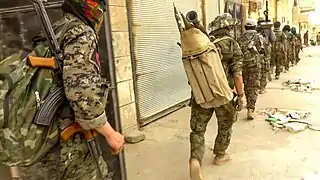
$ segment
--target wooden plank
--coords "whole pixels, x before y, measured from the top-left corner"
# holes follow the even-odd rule
[[[200,88],[199,81],[198,83],[196,76],[195,78],[194,72],[191,65],[190,60],[183,60],[183,63],[185,71],[189,81],[189,83],[193,92],[194,96],[195,99],[198,104],[206,102],[205,101],[205,99]]]
[[[201,90],[206,101],[207,102],[208,102],[214,99],[214,97],[209,86],[205,75],[202,68],[201,61],[197,58],[190,61],[191,63],[192,68],[197,79],[199,83],[200,87]]]

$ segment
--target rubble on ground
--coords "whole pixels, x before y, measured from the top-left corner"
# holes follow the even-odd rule
[[[310,121],[308,121],[308,117],[310,117],[311,113],[307,111],[295,110],[286,109],[272,108],[265,108],[267,109],[260,110],[260,113],[269,117],[264,120],[268,121],[273,128],[273,130],[276,130],[285,129],[291,132],[295,133],[303,131],[309,128],[309,129],[317,131],[320,131],[320,128],[316,129],[318,128],[313,127]]]
[[[288,87],[293,91],[299,92],[303,92],[312,93],[310,92],[314,89],[312,89],[312,85],[314,82],[315,81],[307,80],[300,79],[296,80],[289,80],[282,83],[283,86]]]

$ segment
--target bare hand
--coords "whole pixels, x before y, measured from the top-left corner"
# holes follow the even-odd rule
[[[111,134],[111,135],[106,138],[106,139],[108,143],[112,149],[112,154],[116,154],[120,153],[123,148],[125,143],[124,138],[124,136],[118,132],[116,130],[115,132]]]
[[[238,96],[236,102],[236,109],[237,111],[241,111],[243,108],[243,96],[241,97]]]

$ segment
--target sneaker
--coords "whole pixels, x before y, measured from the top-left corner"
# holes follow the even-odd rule
[[[221,165],[225,164],[230,161],[231,161],[232,158],[231,157],[229,154],[224,154],[226,155],[218,155],[220,156],[216,155],[213,162],[215,165]]]

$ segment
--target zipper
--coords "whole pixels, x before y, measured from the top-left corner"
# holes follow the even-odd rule
[[[9,119],[9,107],[10,103],[9,102],[10,98],[10,94],[12,90],[13,85],[13,81],[10,76],[5,76],[1,74],[0,75],[0,80],[4,81],[5,80],[7,79],[8,84],[9,88],[8,91],[5,96],[3,104],[4,117],[4,121],[3,126],[5,128],[7,128]]]

